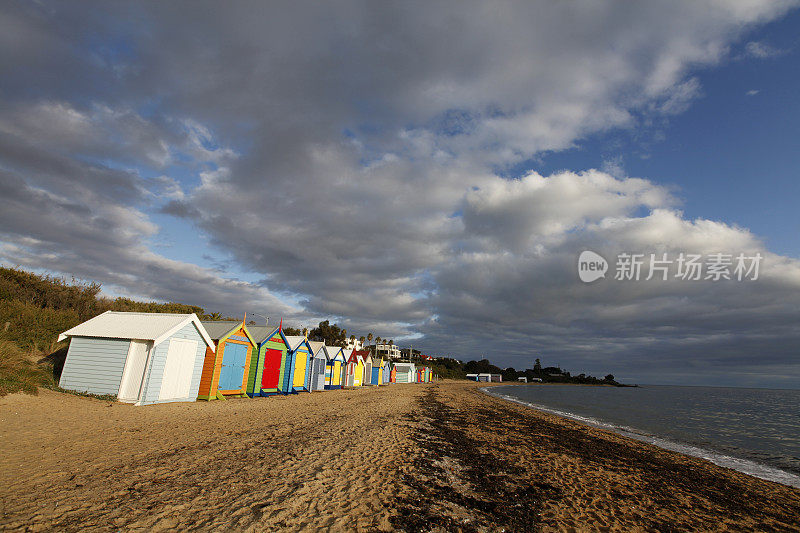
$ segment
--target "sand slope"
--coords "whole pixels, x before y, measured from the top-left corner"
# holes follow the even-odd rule
[[[336,530],[389,529],[390,500],[395,493],[405,451],[413,442],[407,437],[410,430],[402,415],[409,412],[424,387],[412,385],[333,391],[282,397],[231,400],[222,402],[159,405],[140,408],[42,390],[39,396],[14,395],[0,399],[0,528],[77,530],[83,528],[161,530],[175,527],[184,528],[247,530],[321,528]]]

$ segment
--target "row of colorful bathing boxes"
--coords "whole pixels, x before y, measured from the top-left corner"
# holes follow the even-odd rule
[[[193,314],[136,313],[107,311],[61,334],[58,340],[70,339],[70,344],[59,384],[64,389],[100,395],[114,395],[121,401],[138,405],[160,403],[274,395],[396,383],[424,383],[433,380],[430,368],[374,356],[369,350],[347,349],[309,340],[303,336],[286,336],[281,327],[245,325],[245,321],[201,321]]]

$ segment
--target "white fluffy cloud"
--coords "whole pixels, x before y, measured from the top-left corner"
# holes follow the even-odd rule
[[[681,2],[508,2],[413,5],[347,1],[321,5],[240,3],[213,10],[172,3],[127,6],[25,6],[0,13],[0,27],[14,27],[20,56],[0,53],[0,67],[11,74],[0,93],[7,105],[0,113],[0,185],[6,186],[2,224],[4,261],[88,276],[132,293],[187,301],[224,311],[233,296],[258,309],[272,307],[303,321],[330,316],[350,327],[387,336],[422,335],[415,345],[464,357],[488,355],[499,362],[526,365],[532,351],[594,373],[625,366],[646,377],[649,368],[691,368],[699,360],[718,368],[723,359],[748,377],[747,349],[760,345],[777,369],[796,337],[789,318],[797,309],[798,262],[771,254],[748,230],[709,220],[686,220],[670,186],[591,169],[569,169],[546,176],[533,173],[509,180],[504,171],[527,160],[575,145],[586,137],[621,128],[642,129],[653,120],[684,112],[703,90],[694,72],[724,62],[748,30],[782,16],[796,1],[693,1]],[[582,249],[604,252],[762,252],[766,259],[759,284],[580,284],[573,268]],[[157,212],[192,222],[204,240],[234,258],[238,269],[263,277],[264,287],[228,279],[208,266],[169,260],[150,251],[146,242],[160,231],[151,218]],[[761,43],[744,46],[751,56],[769,50]],[[274,294],[289,294],[300,310],[280,302]],[[646,357],[658,353],[661,367]],[[34,220],[33,207],[47,212]]]

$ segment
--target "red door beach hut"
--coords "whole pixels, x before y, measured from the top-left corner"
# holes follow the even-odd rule
[[[344,381],[344,370],[346,362],[344,358],[343,349],[340,347],[324,345],[324,349],[326,354],[325,389],[329,390],[342,388]]]
[[[246,396],[247,379],[254,347],[256,344],[243,321],[204,321],[203,325],[216,345],[216,350],[207,349],[199,389],[198,399],[207,400]]]
[[[268,396],[285,392],[283,385],[283,380],[286,369],[287,351],[287,342],[282,330],[282,324],[276,327],[264,326],[250,326],[257,344],[255,351],[256,355],[248,379],[247,392],[249,396]]]
[[[312,353],[310,369],[310,388],[311,392],[324,390],[325,382],[325,372],[327,360],[323,342],[313,341],[309,341]]]
[[[108,311],[60,334],[58,340],[71,339],[59,384],[64,389],[95,394],[115,395],[121,401],[137,405],[196,400],[206,349],[214,351],[214,343],[195,314],[140,313]]]

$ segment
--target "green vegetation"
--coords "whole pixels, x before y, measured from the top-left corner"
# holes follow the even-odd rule
[[[24,392],[32,394],[36,394],[38,387],[54,388],[56,384],[53,374],[52,367],[49,363],[38,364],[37,360],[39,353],[33,350],[29,351],[22,350],[13,342],[0,338],[0,396],[14,392]]]
[[[482,373],[501,374],[504,382],[517,382],[519,377],[525,377],[529,382],[541,380],[546,383],[563,383],[580,384],[625,386],[616,382],[612,374],[608,374],[603,379],[583,374],[574,376],[558,367],[542,367],[538,358],[533,369],[519,370],[509,367],[504,369],[494,365],[487,359],[462,363],[454,359],[446,358],[439,358],[429,361],[423,360],[419,357],[411,357],[413,362],[431,367],[434,374],[444,379],[466,379],[466,374],[477,374]]]
[[[339,328],[337,324],[330,325],[330,321],[326,320],[319,323],[318,327],[311,330],[309,334],[309,339],[311,340],[323,342],[329,346],[335,346],[344,347],[346,343],[347,334],[346,330]]]
[[[225,319],[218,313],[206,314],[201,307],[171,302],[167,303],[141,302],[125,298],[110,299],[99,297],[100,285],[33,273],[17,268],[0,267],[0,396],[14,392],[35,393],[37,387],[56,388],[66,354],[66,342],[58,343],[57,338],[60,333],[108,310],[138,312],[195,313],[203,320],[220,320]]]

